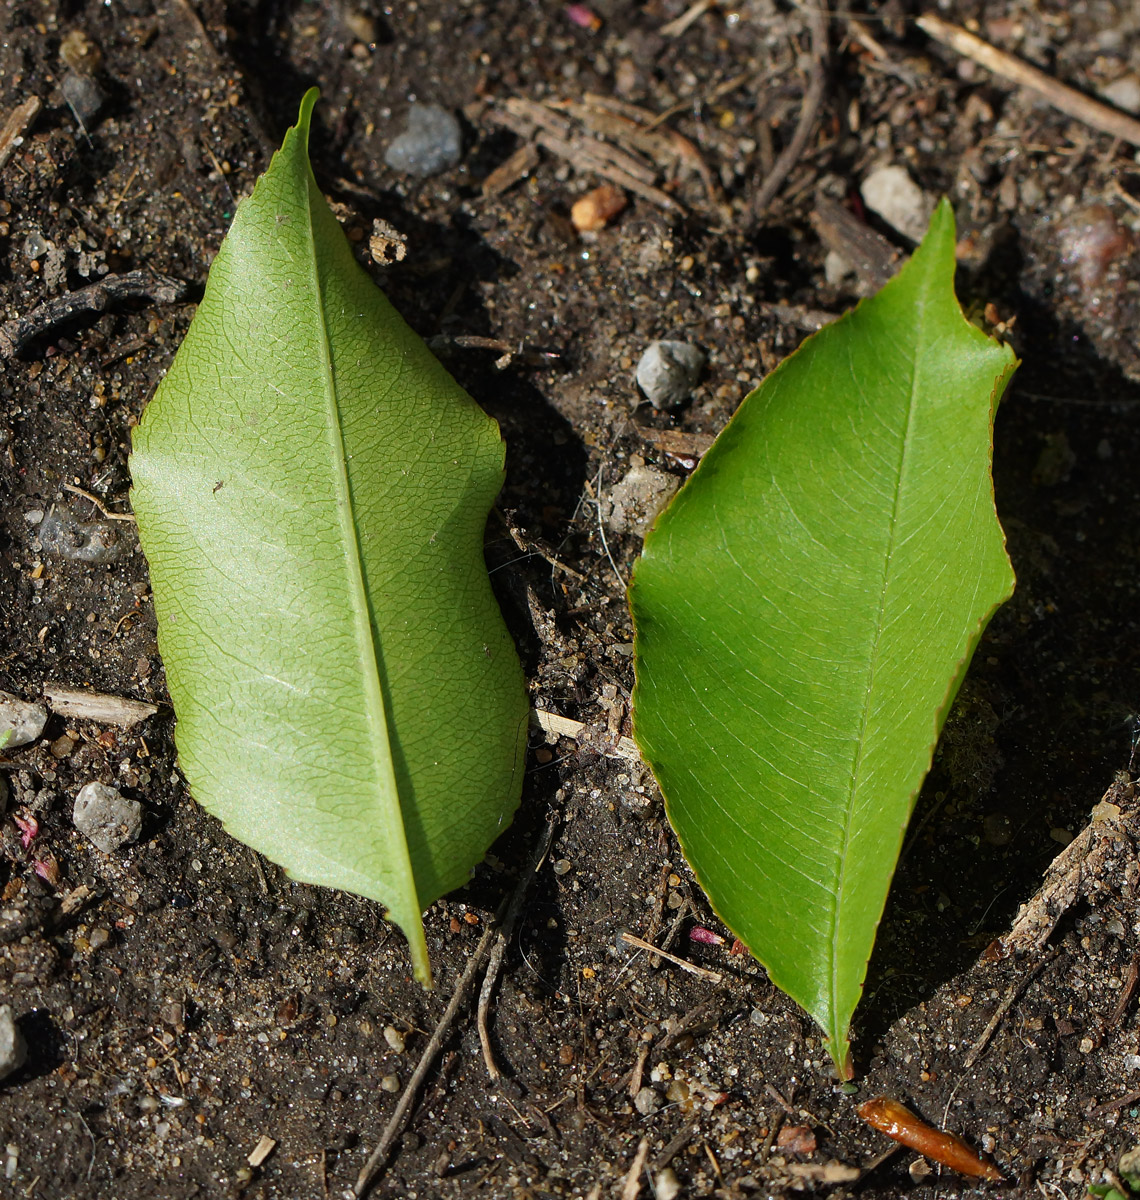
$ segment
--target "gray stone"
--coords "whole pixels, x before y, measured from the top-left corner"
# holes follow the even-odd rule
[[[634,1099],[634,1106],[639,1113],[646,1116],[658,1111],[661,1106],[661,1099],[655,1090],[650,1087],[641,1087]]]
[[[1127,75],[1113,81],[1101,89],[1101,95],[1110,103],[1116,107],[1131,113],[1140,114],[1140,79],[1135,75]]]
[[[675,406],[685,401],[691,393],[706,362],[706,355],[695,345],[677,340],[658,340],[650,344],[641,357],[636,370],[636,382],[652,405],[659,409]]]
[[[106,101],[106,97],[101,87],[90,74],[69,71],[64,77],[61,83],[61,93],[81,125],[89,129]]]
[[[866,206],[900,234],[914,242],[921,242],[935,203],[917,186],[903,166],[885,165],[873,170],[863,181],[860,192]]]
[[[609,490],[609,494],[602,500],[602,516],[606,526],[618,533],[630,533],[643,536],[680,487],[680,481],[677,477],[661,471],[639,460],[634,462],[625,476]]]
[[[73,822],[76,828],[104,853],[112,853],[124,845],[138,839],[142,828],[142,806],[137,802],[123,797],[118,790],[98,782],[92,782],[85,785],[76,796],[73,812]]]
[[[27,1046],[14,1018],[11,1005],[0,1005],[0,1080],[16,1071],[25,1063],[27,1056]]]
[[[454,114],[439,105],[413,103],[408,111],[406,130],[392,141],[385,155],[385,161],[392,169],[420,178],[437,174],[456,165],[460,159],[462,146],[460,125]]]
[[[38,536],[45,552],[73,562],[97,564],[108,564],[117,561],[132,547],[113,521],[79,521],[73,518],[66,508],[57,505],[39,523]]]
[[[14,695],[0,691],[0,750],[9,750],[30,743],[39,737],[47,720],[47,710],[44,706],[23,701]]]

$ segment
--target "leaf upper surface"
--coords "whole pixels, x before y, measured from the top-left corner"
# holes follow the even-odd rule
[[[944,201],[913,260],[880,293],[807,342],[748,397],[648,537],[629,592],[636,628],[634,734],[662,789],[671,821],[717,912],[765,965],[773,981],[811,1013],[829,1036],[836,1063],[846,1074],[848,1032],[906,825],[945,716],[988,617],[1012,592],[1013,576],[994,508],[990,464],[994,408],[1015,363],[1013,355],[966,321],[953,294],[954,218]]]
[[[425,906],[461,883],[511,818],[521,791],[527,708],[520,665],[491,591],[482,550],[486,517],[503,480],[504,449],[497,425],[459,388],[360,268],[313,178],[306,147],[315,92],[308,93],[299,119],[249,199],[243,202],[212,266],[205,295],[175,360],[134,434],[133,501],[152,578],[161,649],[176,713],[179,760],[195,797],[237,837],[285,867],[296,879],[347,889],[382,902],[408,936],[417,975],[430,978],[420,916]]]

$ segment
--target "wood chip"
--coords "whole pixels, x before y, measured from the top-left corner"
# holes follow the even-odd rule
[[[126,728],[131,728],[157,713],[160,709],[156,705],[113,695],[97,693],[46,682],[43,687],[43,693],[53,711],[63,716]]]
[[[621,1196],[621,1200],[637,1200],[640,1190],[640,1177],[647,1161],[649,1146],[648,1138],[642,1138],[623,1185]]]
[[[483,180],[482,187],[483,196],[489,198],[502,194],[533,171],[539,165],[540,157],[537,147],[531,142],[526,142],[505,161],[497,167]]]
[[[699,966],[654,945],[624,930],[620,935],[622,940],[628,944],[662,958],[666,959],[687,972],[707,980],[713,983],[720,983],[723,977],[721,973]]]
[[[1123,844],[1134,854],[1134,844],[1140,840],[1140,817],[1134,812],[1121,811],[1135,799],[1136,790],[1127,774],[1121,773],[1092,812],[1090,823],[1053,861],[1047,870],[1044,883],[1032,899],[1019,910],[1011,930],[987,952],[988,957],[1004,957],[1011,953],[1027,954],[1039,950],[1051,934],[1061,916],[1079,899],[1095,889],[1108,859],[1119,854]]]
[[[1100,131],[1140,147],[1140,120],[1093,99],[1053,78],[1025,62],[995,47],[962,28],[947,22],[931,13],[917,18],[917,25],[931,37],[1003,78],[1037,93],[1056,109]]]
[[[579,170],[596,174],[668,211],[679,215],[685,212],[683,206],[655,185],[656,169],[636,156],[577,130],[570,117],[554,111],[549,107],[517,96],[489,109],[490,119],[569,162]]]
[[[863,294],[869,294],[880,289],[893,275],[901,256],[898,249],[844,206],[825,196],[818,196],[810,219],[813,227],[827,249],[839,255],[848,263],[858,276]]]
[[[250,1167],[257,1168],[267,1159],[277,1145],[277,1141],[273,1138],[263,1134],[259,1141],[248,1157],[247,1161]]]
[[[589,735],[590,729],[584,723],[543,710],[532,709],[532,723],[546,732],[580,741]],[[592,746],[608,757],[624,759],[635,762],[641,761],[639,752],[635,742],[627,737],[620,737],[616,744],[599,743]]]
[[[20,143],[22,138],[42,108],[42,103],[38,97],[33,95],[24,101],[14,109],[0,131],[0,168],[6,165],[11,156]]]

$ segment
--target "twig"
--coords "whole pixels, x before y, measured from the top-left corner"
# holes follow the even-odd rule
[[[43,685],[43,693],[53,711],[64,716],[127,728],[131,728],[157,713],[159,709],[157,705],[120,696],[87,691],[49,682]]]
[[[545,710],[533,709],[531,715],[534,724],[544,731],[559,736],[579,740],[588,732],[588,728],[584,723]],[[622,736],[614,745],[601,744],[597,748],[607,757],[620,758],[633,762],[641,761],[639,752],[635,742],[630,738]]]
[[[623,941],[637,948],[666,959],[686,971],[699,977],[704,978],[713,983],[720,983],[723,978],[721,973],[699,966],[669,952],[662,950],[650,943],[624,930],[620,936]]]
[[[1089,1113],[1089,1117],[1099,1117],[1140,1100],[1140,1090],[1135,1090],[1121,1096],[1114,1100],[1106,1102],[1093,1108]]]
[[[109,275],[95,283],[44,302],[26,316],[15,318],[0,326],[0,359],[8,359],[19,353],[32,341],[76,317],[86,313],[103,313],[111,304],[130,299],[148,299],[157,304],[175,303],[186,295],[189,286],[184,282],[147,269],[141,269],[120,275]]]
[[[1003,1018],[1031,981],[1056,955],[1057,949],[1046,955],[1032,968],[1010,986],[982,1032],[973,1044],[963,1060],[963,1070],[970,1070],[984,1051]]]
[[[63,489],[86,499],[96,507],[105,519],[135,523],[136,519],[133,513],[120,514],[109,511],[100,499],[92,493],[75,485],[63,483]]]
[[[698,1126],[698,1119],[693,1117],[681,1128],[654,1159],[652,1165],[653,1171],[660,1171],[670,1163],[685,1147],[691,1139]]]
[[[717,0],[695,0],[685,12],[675,19],[660,27],[658,32],[661,36],[672,39],[677,38],[684,34],[688,28],[715,4]]]
[[[487,1071],[492,1081],[496,1082],[502,1077],[494,1059],[487,1027],[487,1020],[492,993],[501,967],[506,948],[512,937],[529,884],[547,856],[553,837],[555,825],[553,821],[549,821],[517,884],[502,922],[497,928],[478,1002],[477,1013],[477,1027]]]
[[[33,95],[16,107],[9,116],[0,131],[0,168],[4,167],[19,144],[22,137],[41,110],[42,104],[38,96]]]
[[[642,1138],[634,1158],[624,1182],[621,1194],[621,1200],[636,1200],[640,1190],[640,1175],[645,1166],[648,1156],[649,1142],[647,1138]]]
[[[458,981],[446,1009],[426,1045],[415,1070],[406,1087],[376,1147],[359,1173],[352,1192],[357,1198],[364,1195],[375,1176],[385,1164],[392,1146],[404,1127],[423,1080],[433,1064],[454,1019],[486,957],[496,933],[494,926],[488,926]]]
[[[827,0],[811,0],[811,7],[797,1],[797,6],[807,13],[811,40],[811,71],[798,122],[791,140],[780,154],[753,201],[752,214],[754,220],[758,220],[775,197],[804,151],[817,123],[825,92],[829,59],[828,38],[828,11]]]
[[[931,14],[918,17],[917,25],[931,37],[1003,78],[1037,93],[1055,108],[1095,129],[1140,147],[1140,121],[1090,97],[1054,79],[1040,70],[984,41],[966,30]]]
[[[623,591],[627,590],[627,583],[616,563],[611,552],[605,532],[605,523],[602,515],[601,496],[601,483],[602,467],[599,466],[596,489],[587,478],[584,484],[585,489],[595,507],[597,518],[597,525],[601,543],[605,554],[614,573]]]
[[[536,554],[547,562],[553,567],[562,571],[582,583],[588,583],[587,577],[558,559],[537,540],[527,541],[522,530],[513,526],[506,518],[499,513],[508,532],[515,544],[527,555]]]

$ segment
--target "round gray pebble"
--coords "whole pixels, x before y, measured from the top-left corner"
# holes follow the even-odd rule
[[[11,1005],[0,1005],[0,1079],[4,1078],[20,1068],[26,1060],[27,1050],[25,1041],[15,1021]]]
[[[459,122],[453,113],[438,105],[415,103],[408,109],[406,130],[392,141],[385,155],[385,163],[394,170],[420,178],[437,174],[456,165],[461,157],[461,132]]]
[[[90,127],[101,110],[106,100],[106,96],[97,82],[88,74],[68,72],[64,77],[60,86],[62,95],[83,127]]]
[[[641,1115],[649,1115],[657,1111],[661,1106],[661,1100],[657,1092],[652,1087],[642,1087],[637,1093],[634,1099],[634,1106]]]
[[[112,853],[124,845],[138,839],[142,828],[142,808],[138,802],[123,797],[118,790],[98,782],[91,782],[81,788],[74,801],[73,820],[75,827],[99,849],[106,853]]]
[[[0,691],[0,749],[10,750],[27,744],[37,739],[42,732],[47,720],[47,711],[44,706],[24,701],[9,693]]]
[[[679,405],[687,399],[695,386],[706,361],[706,355],[695,345],[677,340],[658,340],[650,344],[641,357],[636,370],[636,382],[651,404],[658,409]]]

